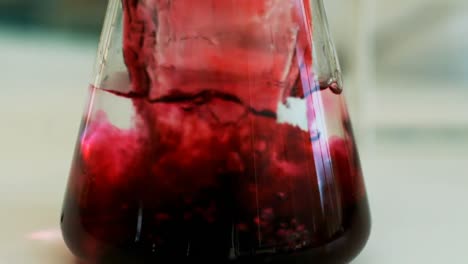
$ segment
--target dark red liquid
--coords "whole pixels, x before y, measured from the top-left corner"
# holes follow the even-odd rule
[[[340,105],[342,99],[324,87],[322,92],[308,81],[308,77],[298,73],[311,66],[312,58],[305,56],[312,53],[305,37],[299,34],[295,53],[288,57],[289,43],[280,44],[289,29],[278,29],[278,36],[265,35],[254,26],[242,32],[242,37],[250,37],[252,43],[225,34],[208,44],[225,43],[225,59],[219,60],[215,48],[205,50],[205,41],[185,45],[194,50],[184,60],[181,67],[169,66],[181,60],[172,61],[173,49],[155,41],[164,39],[163,31],[156,29],[170,17],[189,10],[179,1],[155,1],[152,11],[138,1],[124,1],[124,56],[132,84],[123,90],[104,87],[110,90],[92,89],[93,97],[102,100],[118,99],[131,102],[135,114],[132,128],[124,129],[114,126],[105,113],[94,110],[87,115],[78,142],[65,198],[61,223],[65,241],[75,255],[91,263],[195,263],[199,261],[207,263],[347,263],[359,253],[368,238],[370,226],[368,205],[360,166],[351,129],[344,106],[335,108],[327,118],[316,101],[326,98],[334,105]],[[309,124],[323,124],[316,129],[305,129],[287,122],[279,122],[278,102],[286,102],[290,98],[299,98],[305,102],[307,114],[303,113]],[[277,51],[242,67],[242,57],[228,56],[231,50],[242,44],[246,54],[260,54],[265,43],[276,47]],[[201,50],[211,55],[200,62],[200,69],[189,67]],[[331,117],[338,121],[334,137],[324,124]],[[278,67],[288,58],[293,58],[293,63],[288,72]],[[261,1],[242,1],[250,10],[256,10],[252,3]],[[217,12],[230,14],[229,8],[218,7]],[[210,7],[212,0],[196,0]],[[191,13],[203,15],[203,9],[194,9]],[[270,69],[269,75],[262,75],[260,69]],[[159,16],[148,16],[157,10]],[[329,101],[324,99],[325,111]],[[215,3],[233,3],[219,0]]]
[[[242,113],[242,118],[234,123],[218,123],[215,118],[198,119],[204,115],[203,103],[213,109],[229,107],[230,116],[238,103],[226,104],[230,99],[207,93],[202,95],[167,99],[163,102],[151,102],[143,98],[132,99],[141,109],[152,110],[158,113],[179,113],[182,117],[174,130],[161,121],[153,131],[146,122],[137,130],[120,130],[103,119],[97,118],[86,127],[79,142],[63,211],[62,224],[65,240],[74,253],[84,259],[104,263],[151,263],[157,260],[164,264],[177,259],[190,262],[197,260],[216,263],[233,262],[312,263],[345,263],[360,251],[367,239],[369,231],[369,216],[359,163],[352,142],[338,138],[329,138],[330,156],[320,158],[328,161],[331,166],[333,179],[327,183],[326,165],[319,169],[312,145],[323,143],[320,137],[311,139],[310,133],[288,124],[278,124],[274,117],[255,112]],[[186,100],[196,100],[198,108],[188,109]]]

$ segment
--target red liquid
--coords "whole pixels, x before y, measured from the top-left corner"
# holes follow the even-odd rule
[[[172,131],[162,123],[158,125],[154,135],[146,123],[138,131],[120,130],[103,119],[97,119],[85,130],[78,146],[64,207],[62,222],[65,240],[74,253],[83,258],[101,263],[145,263],[159,259],[164,263],[180,258],[184,261],[243,262],[291,261],[322,263],[343,263],[355,256],[365,243],[369,230],[369,216],[358,159],[354,154],[351,142],[336,138],[329,140],[334,181],[319,187],[319,179],[325,181],[325,173],[316,168],[311,146],[321,140],[311,141],[309,133],[291,125],[277,123],[272,116],[251,112],[234,124],[212,124],[199,118],[203,111],[186,109],[186,98],[172,99],[167,102],[150,102],[141,98],[133,100],[143,109],[151,109],[163,113],[177,112],[183,116],[178,130]],[[205,99],[212,108],[224,107],[225,99]],[[327,199],[320,196],[321,191],[325,193]],[[194,97],[189,100],[203,101]]]
[[[276,84],[275,71],[270,75],[273,81],[254,75],[255,69],[278,63],[259,60],[254,68],[245,69],[236,61],[244,58],[216,60],[204,70],[175,69],[158,63],[155,54],[155,22],[144,12],[153,12],[138,7],[137,1],[124,1],[124,55],[133,85],[126,91],[106,91],[93,88],[93,95],[104,100],[116,97],[131,101],[135,111],[134,128],[122,130],[109,122],[105,113],[98,112],[86,117],[77,147],[64,204],[61,222],[65,241],[74,254],[91,263],[194,263],[201,261],[208,263],[347,263],[358,254],[366,242],[370,227],[368,206],[359,162],[350,125],[346,115],[338,111],[336,117],[342,119],[343,136],[326,138],[326,131],[315,132],[291,124],[278,122],[278,102],[294,97],[308,101],[308,121],[325,119],[314,102],[329,90],[319,92],[300,78],[298,65],[294,65],[280,85]],[[302,57],[304,66],[311,65],[311,59],[302,55],[312,53],[298,47],[294,57]],[[341,103],[340,95],[333,95],[336,105]],[[284,57],[280,51],[275,60],[279,63]],[[167,1],[156,1],[159,9]],[[229,67],[228,74],[222,64],[239,67]],[[254,39],[262,37],[251,33],[247,33]],[[201,3],[214,0],[196,0]],[[165,18],[161,8],[160,17]]]

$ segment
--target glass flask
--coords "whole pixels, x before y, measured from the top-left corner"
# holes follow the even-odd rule
[[[369,236],[370,220],[367,197],[358,154],[342,90],[341,72],[328,29],[322,0],[110,0],[99,49],[87,107],[84,113],[64,200],[61,222],[63,237],[70,250],[85,263],[195,263],[199,261],[212,263],[348,263],[362,250]]]

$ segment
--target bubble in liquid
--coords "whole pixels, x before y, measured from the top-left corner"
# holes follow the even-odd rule
[[[301,232],[305,231],[305,225],[299,225],[296,229],[296,231]]]
[[[291,221],[291,226],[296,226],[297,225],[297,221],[294,217]]]
[[[270,221],[274,219],[274,213],[272,208],[266,208],[262,210],[262,212],[261,216],[262,220]]]
[[[288,198],[286,193],[282,192],[278,192],[277,194],[276,192],[276,196],[279,200],[284,201],[288,199],[286,198]]]

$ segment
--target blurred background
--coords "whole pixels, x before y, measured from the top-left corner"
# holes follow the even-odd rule
[[[468,254],[465,247],[468,243],[468,135],[468,0],[324,0],[331,29],[340,58],[345,79],[345,91],[358,139],[373,216],[374,227],[371,239],[365,250],[354,263],[384,264],[437,263],[468,263]],[[0,117],[2,121],[0,135],[0,217],[5,224],[1,225],[0,252],[0,263],[61,263],[71,258],[61,242],[57,227],[59,212],[74,145],[93,67],[107,1],[81,0],[0,0]]]

